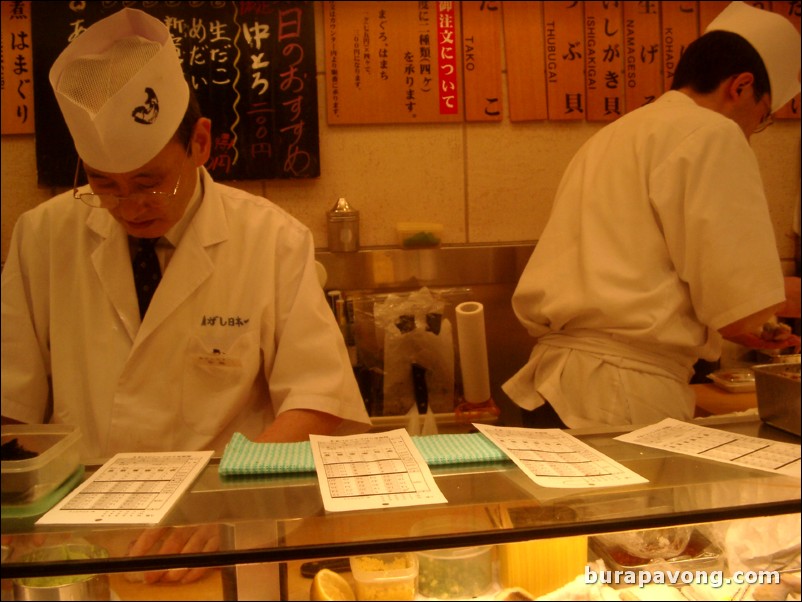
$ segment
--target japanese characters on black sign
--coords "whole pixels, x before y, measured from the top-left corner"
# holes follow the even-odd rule
[[[213,145],[211,157],[206,167],[217,180],[313,178],[320,175],[314,12],[313,2],[179,2],[175,1],[155,2],[40,2],[32,6],[32,31],[36,94],[37,165],[40,185],[71,185],[77,157],[48,81],[49,68],[64,47],[93,23],[125,7],[139,8],[163,21],[171,31],[189,83],[195,92],[204,114],[212,120]]]

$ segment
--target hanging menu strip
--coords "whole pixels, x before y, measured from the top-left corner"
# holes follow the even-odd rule
[[[543,1],[506,1],[502,3],[504,36],[506,52],[507,84],[509,102],[510,120],[514,122],[521,121],[544,120],[548,117],[544,72],[545,56],[543,33]]]
[[[489,121],[501,121],[503,114],[503,105],[501,67],[501,2],[469,1],[461,2],[462,22],[463,75],[465,94],[465,119],[470,122]]]
[[[548,115],[550,120],[585,120],[585,83],[584,79],[585,65],[584,55],[583,4],[579,2],[545,2],[543,6],[544,19],[546,69],[546,81],[548,104]]]
[[[585,2],[585,65],[587,121],[612,121],[624,113],[624,85],[622,11],[620,3],[614,3],[596,0]]]
[[[663,92],[662,75],[662,55],[660,39],[660,17],[658,9],[659,2],[625,2],[623,10],[625,45],[626,110],[631,111],[655,101]]]
[[[4,59],[3,84],[0,94],[2,98],[0,105],[2,112],[2,134],[34,134],[33,80],[32,75],[33,68],[31,38],[30,1],[19,2],[2,2],[2,51]]]
[[[699,36],[697,3],[684,0],[666,0],[660,3],[661,15],[661,37],[663,53],[663,87],[666,91],[670,89],[677,64],[684,51],[690,43]]]
[[[706,0],[698,3],[699,17],[699,32],[703,33],[707,27],[720,12],[730,4],[730,0]]]

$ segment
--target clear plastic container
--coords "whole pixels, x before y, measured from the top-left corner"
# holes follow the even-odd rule
[[[675,526],[677,527],[659,528],[617,533],[597,536],[597,538],[601,543],[609,548],[614,548],[618,547],[633,557],[649,559],[669,559],[680,555],[686,548],[694,531],[694,527],[686,526]]]
[[[478,597],[486,593],[495,584],[494,567],[494,546],[484,545],[458,548],[448,548],[416,552],[419,564],[418,591],[422,597],[445,599],[466,599]],[[414,525],[411,531],[413,537],[419,536],[454,533],[458,530],[453,518],[444,517],[424,520]]]
[[[2,503],[4,507],[8,505],[31,504],[50,494],[75,473],[79,468],[80,451],[79,447],[80,433],[75,427],[59,424],[20,424],[20,425],[2,425],[3,458],[6,458],[8,449],[15,446],[18,451],[33,453],[33,458],[2,460]]]
[[[753,371],[748,368],[731,368],[718,370],[708,374],[708,378],[721,388],[729,392],[751,392],[755,391],[755,377]]]
[[[414,554],[406,553],[396,554],[379,554],[351,557],[350,562],[352,575],[355,580],[357,600],[414,600],[416,595],[418,572],[418,560]]]
[[[102,574],[90,574],[88,575],[74,575],[43,577],[31,577],[13,580],[14,600],[112,600],[108,575]],[[72,542],[59,545],[40,548],[18,559],[22,562],[44,563],[71,560],[104,559],[110,557],[106,549],[87,543]]]
[[[590,537],[590,548],[594,554],[603,560],[607,568],[614,571],[625,571],[638,572],[642,571],[653,574],[658,572],[663,574],[667,571],[676,571],[709,572],[723,569],[725,564],[723,552],[699,531],[694,529],[685,547],[680,554],[671,558],[661,558],[645,557],[632,554],[621,547],[604,540],[604,536],[596,536]],[[623,580],[618,583],[611,584],[614,588],[627,587]],[[645,552],[639,548],[638,552]]]

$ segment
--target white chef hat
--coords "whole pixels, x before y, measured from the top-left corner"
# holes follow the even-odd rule
[[[780,14],[750,6],[743,2],[735,1],[730,4],[711,22],[705,31],[722,30],[736,33],[748,41],[762,58],[767,71],[771,88],[772,112],[779,109],[800,92],[800,34],[789,20]]]
[[[50,81],[79,155],[84,162],[98,170],[111,173],[129,172],[147,163],[163,149],[175,133],[185,114],[189,100],[189,89],[184,77],[178,54],[168,28],[157,19],[141,11],[125,8],[94,24],[66,47],[50,69]]]

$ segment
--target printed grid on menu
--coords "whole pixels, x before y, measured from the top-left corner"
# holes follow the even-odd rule
[[[396,444],[400,442],[387,437],[370,444],[364,442],[355,446],[342,446],[337,442],[321,443],[320,449],[326,477],[329,483],[332,497],[346,497],[383,494],[410,493],[416,490],[411,475],[407,470],[409,452],[402,446]]]
[[[193,459],[185,456],[151,458],[145,464],[139,457],[120,458],[105,470],[100,471],[97,476],[82,489],[80,495],[76,495],[63,506],[63,510],[136,510],[148,508],[157,509],[165,504],[195,463]]]
[[[121,453],[114,456],[86,481],[39,520],[36,524],[131,523],[158,523],[180,497],[208,462],[213,451],[198,452],[132,453]]]
[[[385,433],[366,434],[343,437],[310,436],[322,496],[327,510],[345,510],[434,503],[442,503],[446,501],[436,484],[427,465],[403,428]]]
[[[658,423],[615,438],[618,440],[683,454],[796,477],[800,477],[800,448],[798,444],[785,443],[738,434],[684,422],[674,419],[665,419]]]
[[[648,482],[646,479],[570,435],[558,429],[536,429],[516,427],[500,427],[488,425],[475,424],[476,428],[502,449],[535,483],[544,487],[557,488],[608,487]]]

